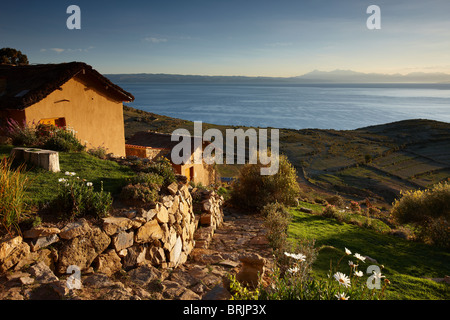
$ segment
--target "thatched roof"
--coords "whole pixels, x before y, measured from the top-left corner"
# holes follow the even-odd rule
[[[106,95],[118,101],[133,101],[134,97],[132,95],[113,83],[90,66],[81,62],[72,62],[68,63],[18,66],[0,65],[0,109],[17,109],[22,110],[38,102],[60,87],[69,80],[76,76],[82,80],[93,84],[96,88],[100,88]]]

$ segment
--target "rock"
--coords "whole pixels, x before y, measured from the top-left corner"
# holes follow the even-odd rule
[[[175,269],[170,275],[169,280],[174,281],[175,281],[185,287],[191,287],[198,283],[200,280],[193,276],[190,272],[186,271],[183,271],[179,269]]]
[[[97,227],[96,227],[82,237],[76,237],[65,242],[61,249],[59,258],[57,271],[60,273],[66,273],[67,268],[71,265],[75,265],[82,270],[87,269],[97,256],[105,250],[109,245],[111,241],[110,237]]]
[[[99,289],[112,286],[114,285],[114,283],[106,274],[96,273],[95,273],[90,275],[83,279],[83,285],[86,286],[93,288]]]
[[[32,229],[24,231],[23,234],[24,238],[34,238],[47,237],[55,234],[59,234],[61,232],[60,229],[53,227],[48,227],[36,226],[38,227],[33,227]]]
[[[164,280],[162,283],[163,287],[164,287],[163,292],[163,297],[167,299],[177,299],[184,293],[186,289],[180,284],[177,282],[168,280]]]
[[[31,253],[27,255],[18,262],[14,268],[15,270],[19,270],[23,268],[28,265],[33,265],[31,264],[42,262],[44,263],[52,269],[55,261],[56,263],[58,254],[56,250],[42,249]]]
[[[157,207],[156,209],[158,212],[156,216],[156,220],[160,223],[167,223],[169,222],[169,218],[168,211],[165,206],[157,205]]]
[[[102,273],[107,275],[111,275],[115,273],[121,269],[122,267],[121,258],[119,257],[114,249],[111,249],[106,252],[101,254],[96,258],[97,268],[97,272]]]
[[[177,234],[174,228],[171,227],[169,230],[169,234],[166,241],[164,245],[164,248],[168,250],[170,252],[175,244],[177,239]]]
[[[204,214],[200,216],[200,223],[201,225],[205,225],[209,226],[210,225],[214,225],[213,219],[213,215],[211,214]]]
[[[52,234],[52,235],[45,237],[40,237],[37,239],[31,242],[31,251],[35,252],[36,251],[49,245],[55,243],[59,241],[59,238],[57,234]]]
[[[170,215],[174,215],[177,211],[179,207],[180,200],[179,196],[174,196],[174,201],[173,199],[172,204],[170,208],[168,208],[168,214]]]
[[[177,263],[178,264],[180,257],[182,249],[182,244],[181,237],[178,236],[177,238],[174,246],[170,252],[169,259],[169,261],[174,263],[176,267]]]
[[[153,240],[157,240],[162,238],[163,236],[163,231],[159,225],[157,220],[151,220],[138,229],[136,233],[135,240],[136,243],[144,243],[149,242]]]
[[[171,183],[168,187],[167,185],[167,190],[169,191],[171,195],[175,195],[178,191],[178,184],[175,182]]]
[[[123,269],[128,270],[142,264],[146,261],[146,252],[147,248],[144,247],[139,245],[135,245],[127,249],[127,254],[123,259]]]
[[[91,229],[86,219],[83,218],[75,222],[71,222],[66,225],[61,231],[59,235],[62,239],[70,240],[71,239],[75,237],[83,235],[91,231]]]
[[[11,284],[17,283],[20,285],[29,285],[33,283],[34,283],[35,280],[29,276],[31,276],[31,274],[30,273],[22,272],[16,272],[14,273],[5,275],[8,281],[8,283],[13,283]]]
[[[240,256],[239,259],[242,263],[242,267],[238,274],[236,275],[236,279],[243,284],[252,288],[256,288],[259,282],[259,278],[263,277],[265,271],[264,267],[266,260],[259,255],[255,253],[247,253]]]
[[[164,277],[161,271],[160,271],[156,268],[152,266],[141,266],[131,270],[128,273],[130,280],[140,286],[145,286],[147,285],[154,280],[158,280],[163,281]]]
[[[112,237],[112,243],[116,251],[119,252],[123,250],[132,246],[134,242],[134,232],[132,231],[126,232],[128,231],[122,231]]]
[[[39,262],[39,263],[32,266],[29,269],[30,274],[35,277],[36,281],[40,282],[41,283],[50,283],[55,281],[59,281],[59,280],[53,272],[45,263],[41,262]]]
[[[200,300],[200,296],[191,290],[190,289],[186,289],[183,294],[182,294],[177,298],[180,300]]]
[[[202,297],[202,300],[228,300],[232,297],[230,293],[223,285],[224,284],[218,284],[215,286]]]
[[[0,273],[5,271],[13,267],[14,266],[19,262],[27,257],[30,253],[30,247],[27,243],[23,242],[21,242],[16,246],[14,247],[12,252],[10,252],[8,256],[4,259],[0,261]]]
[[[238,266],[239,264],[239,262],[234,261],[230,260],[226,259],[228,260],[223,260],[217,263],[220,265],[227,267],[234,268]]]
[[[123,231],[130,229],[133,225],[133,221],[129,219],[124,217],[106,217],[108,218],[103,218],[103,230],[109,235],[113,235],[118,232]]]
[[[165,262],[166,262],[166,258],[165,253],[163,248],[159,247],[152,247],[147,249],[147,254],[146,259],[150,261],[153,265],[159,265]]]
[[[18,236],[14,237],[7,237],[0,240],[0,263],[6,258],[21,244],[23,240],[21,236]]]

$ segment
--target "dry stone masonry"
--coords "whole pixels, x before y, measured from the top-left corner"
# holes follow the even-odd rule
[[[161,268],[175,268],[185,263],[194,247],[207,247],[215,230],[223,221],[223,214],[222,210],[223,198],[213,191],[193,189],[194,200],[187,184],[180,182],[174,182],[166,188],[160,196],[160,201],[151,208],[122,209],[113,216],[105,217],[98,223],[90,223],[84,218],[68,223],[62,228],[51,226],[38,226],[23,232],[22,236],[7,237],[0,241],[0,273],[8,270],[19,271],[23,267],[42,262],[58,275],[66,274],[71,266],[75,266],[82,272],[91,271],[111,275],[122,269],[128,271],[137,267],[146,265]]]

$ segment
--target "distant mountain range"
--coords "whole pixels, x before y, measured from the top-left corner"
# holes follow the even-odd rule
[[[322,71],[316,70],[297,77],[258,77],[236,76],[214,76],[192,75],[168,74],[151,74],[147,73],[133,74],[104,74],[113,82],[152,82],[175,83],[266,83],[297,83],[301,84],[316,83],[349,83],[347,84],[356,83],[439,83],[450,84],[450,74],[440,73],[431,73],[415,72],[404,75],[400,74],[390,74],[364,73],[347,70],[338,70],[331,71]]]

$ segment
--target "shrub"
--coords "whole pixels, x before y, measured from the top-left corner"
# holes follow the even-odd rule
[[[18,167],[16,170],[12,170],[11,167],[12,159],[5,158],[0,161],[0,224],[9,232],[11,232],[11,227],[17,228],[25,208],[25,191],[29,182],[27,177],[23,173],[23,166]]]
[[[48,149],[56,151],[71,152],[77,152],[82,151],[86,148],[81,143],[76,137],[73,131],[69,130],[61,129],[55,129],[54,133],[48,138],[44,141],[42,147]]]
[[[165,181],[164,177],[163,177],[158,174],[152,172],[150,173],[139,172],[136,177],[135,176],[132,180],[132,184],[145,184],[149,186],[151,188],[158,189],[163,185]]]
[[[342,220],[344,219],[342,213],[338,211],[334,205],[327,204],[327,206],[323,209],[322,216],[335,219],[340,222],[344,221]]]
[[[59,181],[61,184],[57,197],[54,201],[54,207],[58,209],[56,210],[71,219],[79,216],[83,216],[87,215],[95,217],[103,217],[107,216],[112,205],[112,197],[110,193],[103,190],[103,183],[99,192],[94,191],[93,184],[92,182],[86,182],[85,180],[78,177],[74,177],[75,173],[66,172],[67,178],[60,178]]]
[[[240,171],[239,176],[233,185],[233,190],[231,194],[231,202],[237,206],[253,210],[260,210],[268,203],[276,202],[287,205],[295,205],[300,189],[297,180],[296,171],[285,155],[279,155],[279,169],[277,173],[273,175],[261,175],[260,169],[264,166],[260,164],[246,164]]]
[[[343,207],[344,205],[344,201],[342,197],[338,195],[333,195],[333,196],[326,198],[326,200],[328,203],[337,207]]]
[[[261,212],[265,219],[265,226],[267,230],[267,237],[269,244],[275,251],[279,250],[283,250],[286,246],[287,240],[287,230],[289,225],[291,221],[291,216],[289,212],[285,207],[285,206],[279,203],[272,203],[265,205]]]
[[[352,200],[350,203],[350,210],[353,212],[361,212],[361,208],[358,202]]]
[[[157,174],[162,177],[163,177],[164,181],[164,185],[168,185],[177,180],[171,164],[169,160],[164,157],[162,157],[160,158],[154,162],[150,163],[143,171],[149,173],[153,173]]]
[[[12,119],[8,119],[7,124],[7,137],[11,138],[13,146],[35,146],[39,144],[39,140],[36,134],[35,128],[24,123],[21,125],[16,121]]]
[[[57,127],[53,125],[43,124],[34,125],[34,123],[30,125],[25,124],[21,125],[13,119],[9,119],[8,122],[7,134],[12,140],[13,145],[18,146],[22,146],[43,148],[58,151],[63,151],[67,152],[72,151],[83,151],[85,148],[76,137],[74,131]]]
[[[158,189],[153,188],[146,184],[139,183],[135,184],[130,184],[124,187],[121,192],[119,197],[123,201],[132,205],[137,204],[150,204],[156,202],[159,196]]]
[[[98,147],[89,149],[88,152],[91,155],[96,157],[100,159],[106,159],[107,154],[107,150],[105,147],[101,146]]]
[[[402,193],[402,197],[394,202],[391,214],[400,224],[412,224],[417,227],[417,235],[419,239],[438,245],[446,247],[450,247],[449,235],[450,227],[450,185],[446,182],[436,184],[433,188],[424,190],[409,191],[405,193]]]

